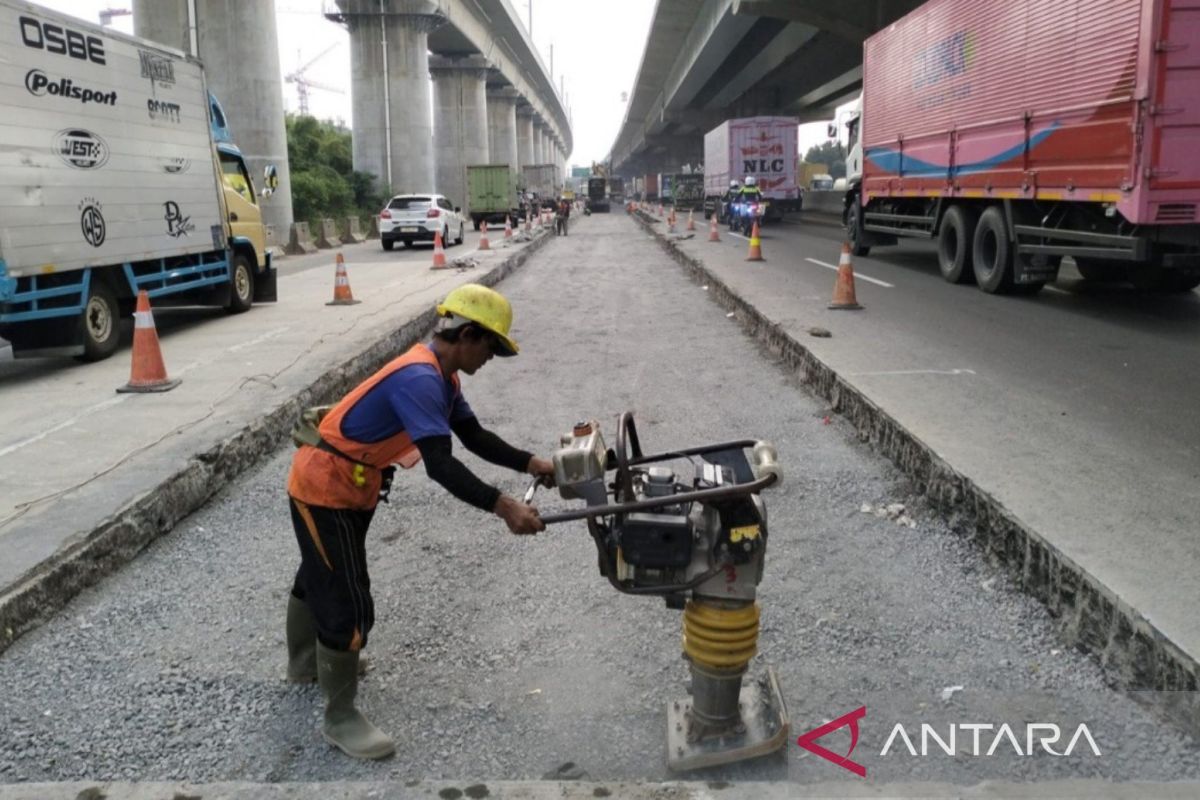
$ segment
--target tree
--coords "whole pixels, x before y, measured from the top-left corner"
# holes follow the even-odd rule
[[[353,170],[351,132],[328,121],[320,121],[308,115],[287,115],[286,122],[289,163],[291,173],[293,212],[296,219],[315,223],[322,218],[355,215],[362,217],[373,216],[383,206],[384,198],[373,175]]]
[[[809,148],[804,159],[807,163],[819,163],[824,164],[829,168],[829,173],[835,180],[846,176],[845,160],[846,152],[840,141],[824,142],[823,144]]]

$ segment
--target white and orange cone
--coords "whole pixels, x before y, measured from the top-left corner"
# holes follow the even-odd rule
[[[525,222],[525,233],[532,233],[532,217],[531,212],[527,210]]]
[[[693,214],[693,210],[689,209],[688,219],[686,227],[686,231],[695,231],[695,227]]]
[[[336,258],[334,299],[325,305],[349,305],[356,304],[362,301],[354,299],[348,279],[348,275],[342,252],[337,252]]]
[[[721,240],[718,231],[717,213],[714,211],[710,219],[711,219],[710,231],[708,241],[711,242],[720,242]]]
[[[444,269],[448,267],[444,251],[441,232],[440,230],[435,233],[433,256],[433,262],[430,269]]]
[[[667,216],[668,230],[669,233],[674,233],[676,228],[676,219],[674,210],[673,208]]]
[[[833,298],[828,308],[836,310],[858,310],[863,308],[856,300],[854,278],[851,260],[851,252],[849,244],[844,242],[842,246]]]
[[[762,254],[762,250],[758,223],[756,220],[753,224],[750,240],[749,253],[746,260],[751,262],[766,261]]]
[[[487,222],[485,219],[481,225],[481,235],[477,249],[481,251],[486,251],[491,249],[487,234],[488,230]]]
[[[504,237],[505,240],[511,239],[513,236],[513,232],[511,220],[511,216],[506,214]]]
[[[121,393],[141,393],[164,392],[174,388],[180,383],[180,379],[168,379],[146,290],[141,290],[138,295],[134,319],[134,333],[132,353],[131,375],[128,383],[115,391]]]

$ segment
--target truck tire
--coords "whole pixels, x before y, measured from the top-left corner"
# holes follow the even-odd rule
[[[960,205],[952,205],[944,215],[938,232],[937,250],[939,269],[942,276],[947,282],[958,284],[967,283],[974,277],[972,266],[972,253],[974,237],[978,216],[974,210]]]
[[[1000,206],[993,205],[987,208],[980,216],[973,239],[972,258],[972,266],[976,281],[980,289],[988,293],[1003,294],[1012,292],[1013,287],[1012,248],[1007,233],[1003,211]]]
[[[225,308],[228,313],[234,314],[243,313],[249,310],[253,304],[254,290],[254,269],[248,256],[238,252],[234,256],[231,268],[231,281],[229,301]]]
[[[119,322],[120,314],[118,302],[114,292],[108,285],[93,275],[87,300],[79,321],[82,331],[83,353],[76,358],[81,361],[90,362],[100,361],[113,355],[119,346],[120,334]]]
[[[1200,286],[1200,275],[1188,275],[1177,272],[1168,272],[1164,279],[1162,286],[1162,290],[1167,292],[1178,293],[1190,292]]]
[[[479,219],[473,219],[474,230],[478,232],[481,228],[481,224]]]
[[[865,256],[869,255],[871,247],[861,244],[862,234],[860,223],[861,208],[857,202],[850,207],[847,218],[846,226],[851,252],[854,256]]]
[[[1078,258],[1077,256],[1074,260],[1077,269],[1084,280],[1090,283],[1116,282],[1124,280],[1126,276],[1126,270],[1122,262],[1107,260]]]
[[[392,251],[394,246],[394,240],[385,239],[381,240],[383,251]]]
[[[460,222],[460,225],[457,238],[456,237],[455,244],[458,245],[463,245],[465,238],[464,233],[465,225]]]

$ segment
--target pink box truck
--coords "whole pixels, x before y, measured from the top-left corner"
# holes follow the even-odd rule
[[[799,159],[797,149],[798,119],[790,117],[754,117],[729,120],[707,133],[704,139],[705,209],[716,207],[720,199],[728,190],[732,181],[742,182],[752,175],[768,201],[767,211],[768,219],[777,218],[785,211],[798,211],[803,200],[797,182],[797,164]]]
[[[862,111],[851,119],[845,222],[856,254],[910,235],[937,240],[940,272],[950,282],[976,282],[983,291],[1032,293],[1056,277],[1062,257],[1071,256],[1086,280],[1128,280],[1145,289],[1188,292],[1200,284],[1200,0],[932,0],[865,41]]]

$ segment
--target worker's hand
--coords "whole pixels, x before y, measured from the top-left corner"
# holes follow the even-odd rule
[[[522,503],[506,495],[501,495],[495,505],[493,512],[504,520],[511,532],[519,535],[532,534],[545,530],[545,525],[540,519],[536,507]]]
[[[545,459],[533,456],[527,466],[526,472],[531,475],[537,477],[542,477],[544,486],[551,488],[555,486],[555,472],[553,462]]]

